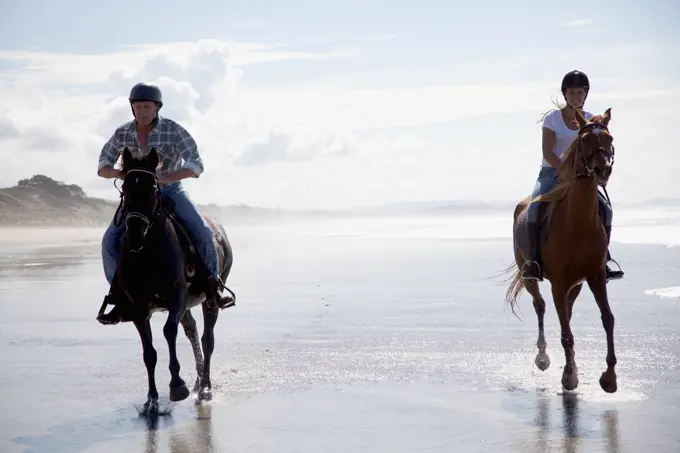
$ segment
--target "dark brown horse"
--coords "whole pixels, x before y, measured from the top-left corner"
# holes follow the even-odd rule
[[[576,118],[580,127],[578,134],[567,152],[558,171],[559,183],[551,192],[536,198],[532,202],[542,202],[542,210],[539,220],[542,231],[539,250],[545,278],[550,281],[554,303],[559,319],[561,330],[561,342],[564,349],[566,362],[562,378],[562,385],[567,390],[574,390],[578,385],[577,368],[574,356],[574,338],[570,328],[573,306],[585,281],[592,292],[600,310],[607,341],[606,370],[599,379],[603,391],[614,393],[617,389],[615,368],[616,362],[613,333],[614,327],[614,318],[608,301],[605,270],[608,241],[603,225],[598,213],[598,185],[605,186],[611,176],[614,155],[613,138],[608,129],[611,116],[611,108],[602,115],[594,116],[589,122],[577,111]],[[526,211],[531,201],[528,196],[518,204],[514,212],[513,233],[514,262],[509,269],[516,271],[506,294],[506,301],[514,312],[519,294],[525,288],[532,297],[538,320],[538,353],[535,360],[537,367],[543,371],[550,366],[544,334],[544,317],[546,306],[537,281],[521,279],[520,271],[525,261],[523,249],[526,242]]]
[[[148,374],[148,393],[144,411],[151,414],[158,413],[158,393],[155,381],[156,351],[153,346],[150,319],[154,312],[165,311],[169,314],[163,330],[169,349],[170,389],[170,401],[180,401],[191,395],[185,382],[180,376],[180,366],[176,349],[178,326],[180,322],[192,346],[198,375],[194,389],[198,394],[198,401],[210,400],[212,388],[210,373],[211,358],[214,348],[214,330],[220,309],[213,303],[206,300],[207,270],[198,257],[191,240],[179,220],[172,215],[172,208],[161,195],[156,169],[160,159],[154,147],[148,155],[135,157],[126,147],[122,157],[123,182],[121,208],[126,226],[117,267],[117,287],[121,291],[116,304],[123,321],[133,322],[139,333],[143,349],[143,358]],[[206,217],[206,221],[213,231],[217,245],[221,284],[225,284],[233,263],[233,253],[225,231],[219,223]],[[200,344],[195,320],[189,309],[199,305],[203,308],[204,329]]]

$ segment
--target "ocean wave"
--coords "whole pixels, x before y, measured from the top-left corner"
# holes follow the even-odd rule
[[[312,222],[299,221],[280,226],[279,232],[291,236],[307,236],[348,237],[364,239],[429,239],[440,240],[463,239],[510,239],[512,235],[512,214],[506,215],[481,216],[477,215],[424,216],[382,217],[356,217],[337,219],[316,220]],[[673,214],[665,216],[660,212],[646,217],[640,213],[625,213],[625,215],[615,215],[612,232],[611,241],[622,243],[660,245],[671,247],[680,245],[680,224]]]
[[[673,287],[661,288],[645,290],[645,294],[650,295],[657,296],[663,298],[680,298],[680,286]]]

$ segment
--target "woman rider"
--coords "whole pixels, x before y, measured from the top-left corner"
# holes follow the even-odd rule
[[[542,127],[542,139],[543,159],[541,168],[531,196],[532,200],[539,195],[547,193],[552,190],[557,183],[557,169],[561,162],[562,157],[578,134],[579,126],[575,117],[575,111],[579,110],[584,116],[586,120],[590,120],[593,115],[589,112],[583,110],[590,87],[589,80],[586,74],[575,69],[566,74],[563,78],[561,88],[566,104],[562,109],[552,111],[545,116]],[[542,281],[543,277],[540,264],[538,221],[539,203],[530,203],[527,222],[527,229],[529,245],[529,256],[522,269],[522,279]],[[599,193],[598,201],[600,213],[603,213],[603,219],[608,241],[610,240],[613,213],[612,208],[608,201]],[[607,263],[606,268],[606,280],[622,278],[624,273],[620,270],[612,271]],[[607,256],[607,262],[613,261],[608,249]]]

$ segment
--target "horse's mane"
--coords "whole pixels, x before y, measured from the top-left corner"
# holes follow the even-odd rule
[[[579,140],[574,140],[565,153],[565,156],[558,169],[558,182],[554,188],[549,192],[545,194],[537,196],[532,202],[547,202],[558,201],[566,197],[570,185],[576,172],[576,158],[578,155]]]

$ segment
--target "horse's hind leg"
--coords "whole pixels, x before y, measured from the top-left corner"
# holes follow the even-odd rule
[[[212,386],[210,374],[211,359],[214,349],[214,330],[219,314],[218,308],[207,302],[202,303],[204,323],[204,331],[201,339],[204,356],[203,370],[198,397],[202,401],[208,401],[212,399]]]
[[[192,315],[190,309],[187,309],[181,320],[182,325],[186,336],[189,340],[194,354],[197,375],[193,392],[198,393],[200,386],[200,380],[203,373],[203,356],[200,343],[195,319]]]
[[[539,286],[537,281],[529,280],[524,284],[527,291],[533,298],[533,305],[537,316],[538,324],[538,335],[537,344],[538,352],[535,361],[536,366],[542,371],[544,371],[550,367],[550,360],[546,351],[547,345],[544,334],[544,317],[546,309],[546,304],[540,292]]]
[[[157,353],[153,346],[152,337],[152,332],[149,318],[134,321],[134,324],[138,331],[142,343],[144,364],[147,370],[148,380],[148,389],[147,400],[144,406],[144,412],[151,414],[158,414],[158,400],[159,397],[155,381],[155,367],[157,363]]]

